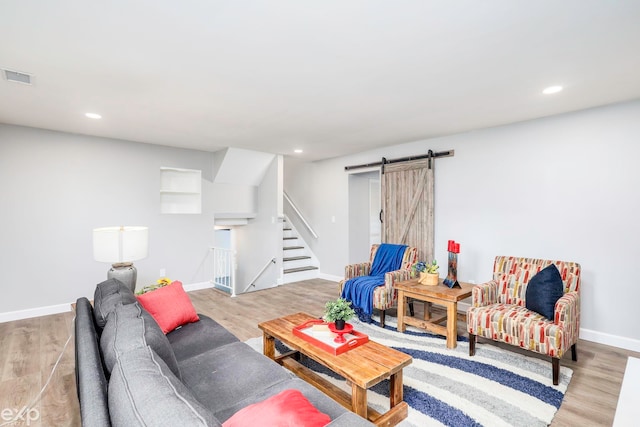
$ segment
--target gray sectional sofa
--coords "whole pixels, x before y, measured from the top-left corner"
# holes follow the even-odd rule
[[[250,348],[209,317],[199,314],[200,320],[183,326],[165,335],[153,318],[137,301],[132,292],[118,280],[111,279],[97,285],[93,307],[86,297],[77,300],[75,329],[76,377],[83,426],[219,426],[241,409],[266,399],[288,389],[298,389],[320,411],[331,418],[330,426],[373,426],[370,422],[348,411],[330,398],[273,361]]]

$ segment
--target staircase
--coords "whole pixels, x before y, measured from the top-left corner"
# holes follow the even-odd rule
[[[304,241],[289,221],[285,218],[283,225],[284,236],[283,249],[283,283],[288,283],[316,278],[319,276],[319,269],[317,261],[306,245]]]

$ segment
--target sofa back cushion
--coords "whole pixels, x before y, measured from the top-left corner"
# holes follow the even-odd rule
[[[498,303],[511,304],[522,306],[526,306],[526,289],[530,279],[543,269],[554,263],[562,277],[564,292],[574,291],[579,292],[580,280],[580,272],[581,268],[579,264],[575,262],[559,261],[519,257],[497,256],[494,263],[493,279],[498,283]]]
[[[114,366],[109,383],[108,397],[111,422],[113,427],[160,426],[222,426],[215,416],[197,400],[189,390],[171,371],[157,354],[148,347],[143,347],[122,354]]]
[[[181,376],[175,354],[166,336],[152,317],[137,303],[125,305],[119,304],[109,315],[108,320],[104,328],[100,341],[105,366],[110,373],[121,355],[130,351],[148,346],[160,357],[177,377]]]
[[[113,278],[97,284],[94,294],[94,316],[98,327],[102,330],[106,324],[108,315],[112,312],[119,303],[126,304],[130,304],[136,302],[136,298],[132,291],[124,284],[118,280]]]

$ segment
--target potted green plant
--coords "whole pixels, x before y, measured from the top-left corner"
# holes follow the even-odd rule
[[[355,311],[351,306],[352,303],[342,298],[338,298],[337,300],[327,302],[325,306],[325,312],[323,317],[323,321],[335,323],[336,330],[340,330],[344,329],[346,321],[350,320],[355,315]]]
[[[419,283],[425,285],[434,286],[439,283],[439,276],[438,271],[439,267],[435,259],[429,264],[422,261],[419,262],[414,265],[414,271],[419,272]]]
[[[136,292],[136,295],[141,295],[148,292],[155,290],[168,285],[172,283],[172,280],[167,277],[163,277],[159,279],[158,279],[155,284],[145,286],[140,290]]]

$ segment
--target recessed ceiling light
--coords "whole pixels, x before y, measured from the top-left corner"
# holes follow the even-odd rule
[[[302,149],[295,149],[294,152],[295,153],[299,154],[304,152],[303,151]]]
[[[85,113],[85,116],[92,119],[100,119],[103,117],[99,114],[95,113]]]
[[[563,90],[563,87],[558,85],[554,86],[551,86],[546,88],[541,92],[544,94],[554,94],[559,92]]]

